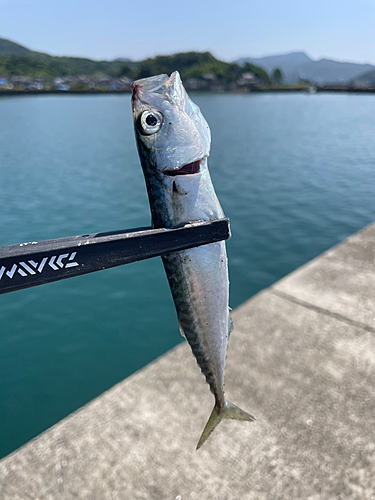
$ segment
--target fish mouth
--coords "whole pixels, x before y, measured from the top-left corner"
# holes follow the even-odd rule
[[[195,174],[200,172],[200,166],[204,158],[197,160],[188,164],[184,165],[178,169],[174,169],[166,167],[163,171],[164,174],[169,176],[186,175],[190,175]]]

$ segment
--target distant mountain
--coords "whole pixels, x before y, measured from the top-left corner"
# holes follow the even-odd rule
[[[242,67],[238,65],[218,60],[210,52],[195,52],[179,53],[168,55],[161,55],[136,62],[121,58],[111,61],[98,61],[75,57],[58,57],[31,51],[24,47],[4,39],[0,39],[0,75],[2,79],[22,77],[33,78],[40,78],[50,81],[56,78],[65,78],[70,81],[77,77],[82,81],[82,77],[86,78],[90,77],[95,78],[103,77],[118,78],[123,78],[135,80],[163,73],[171,73],[176,70],[180,72],[183,79],[193,81],[196,88],[207,88],[211,85],[203,81],[203,86],[199,87],[207,74],[216,86],[236,85],[244,72],[251,72],[259,82],[270,83],[268,75],[262,68],[249,64]]]
[[[137,79],[161,73],[170,73],[175,70],[179,71],[184,79],[195,79],[204,78],[204,75],[214,75],[216,83],[227,84],[231,83],[236,84],[241,78],[243,73],[253,73],[257,78],[265,83],[269,83],[269,79],[265,71],[272,75],[273,70],[278,68],[282,71],[285,83],[296,82],[302,78],[315,83],[334,83],[348,84],[357,79],[364,82],[368,79],[372,82],[375,65],[340,62],[328,59],[314,60],[304,52],[295,52],[258,58],[242,58],[236,62],[244,67],[241,67],[218,60],[210,52],[192,52],[158,56],[141,61],[136,62],[126,58],[118,58],[112,61],[96,61],[85,58],[73,57],[58,57],[30,50],[12,41],[0,38],[0,75],[4,77],[23,76],[50,79],[57,77],[74,77],[82,75],[97,77],[103,75],[114,77],[126,77],[132,79]]]
[[[122,62],[127,63],[132,62],[132,60],[128,58],[119,57],[119,58],[112,59],[114,60],[112,61],[118,62]]]
[[[340,62],[328,59],[314,60],[303,52],[291,52],[293,53],[257,58],[243,58],[237,61],[240,64],[248,62],[261,66],[271,74],[274,69],[278,68],[282,71],[284,78],[284,82],[296,82],[301,78],[320,84],[329,83],[339,83],[344,84],[349,82],[362,74],[375,69],[375,65]]]
[[[241,65],[247,62],[263,67],[270,75],[274,69],[279,68],[282,72],[284,77],[284,81],[289,82],[298,80],[298,69],[297,72],[297,77],[295,78],[296,67],[297,68],[302,65],[313,61],[305,52],[294,52],[280,55],[274,55],[258,58],[253,58],[249,57],[240,59],[236,62]]]
[[[310,81],[318,83],[339,83],[344,84],[348,83],[355,78],[360,75],[371,70],[375,70],[375,66],[368,64],[361,64],[341,62],[326,59],[322,59],[317,61],[313,61],[310,63],[299,66],[299,75]]]
[[[362,87],[366,87],[375,86],[375,70],[371,70],[373,71],[370,71],[360,75],[354,79],[351,83],[356,86]]]
[[[32,51],[23,46],[20,45],[9,40],[0,38],[0,56],[9,56],[13,55],[22,56],[28,56],[36,53]]]
[[[125,63],[118,61],[96,61],[85,58],[73,57],[62,57],[52,56],[44,53],[32,51],[18,44],[8,40],[0,38],[0,75],[9,77],[16,76],[51,78],[64,76],[95,75],[123,76],[122,71]]]

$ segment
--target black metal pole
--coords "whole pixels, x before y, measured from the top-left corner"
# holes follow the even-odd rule
[[[25,243],[0,247],[0,294],[6,293],[77,276],[161,255],[168,253],[224,240],[230,238],[230,228],[228,219],[218,219],[206,222],[194,222],[178,228],[164,229],[139,228],[130,230],[77,236],[36,242]]]

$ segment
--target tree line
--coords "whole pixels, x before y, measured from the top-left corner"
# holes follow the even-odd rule
[[[136,79],[148,77],[156,74],[165,73],[169,74],[176,70],[179,71],[183,80],[190,78],[202,78],[202,76],[209,74],[213,75],[222,83],[226,84],[237,81],[243,73],[250,72],[263,83],[267,84],[271,83],[268,73],[261,67],[248,63],[241,66],[235,63],[228,63],[217,59],[209,52],[189,52],[163,56],[157,56],[154,58],[149,58],[134,66],[129,64],[122,66],[121,75]]]
[[[189,52],[170,55],[162,55],[136,62],[110,61],[96,61],[84,58],[66,57],[56,57],[45,54],[32,53],[28,55],[20,55],[16,54],[0,56],[0,75],[9,77],[16,76],[50,79],[57,77],[85,75],[95,77],[106,75],[116,78],[124,76],[134,80],[151,76],[156,74],[165,73],[169,74],[178,69],[183,79],[192,78],[201,78],[205,75],[210,74],[214,75],[220,82],[225,84],[237,81],[243,73],[250,72],[258,79],[265,84],[270,84],[271,80],[267,72],[261,67],[248,63],[241,66],[235,63],[228,63],[217,59],[209,52]]]

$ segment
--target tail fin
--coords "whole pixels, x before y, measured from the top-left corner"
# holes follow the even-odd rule
[[[231,419],[249,421],[255,421],[256,419],[251,415],[241,409],[225,399],[225,405],[223,409],[217,409],[215,406],[203,431],[198,443],[196,449],[200,448],[218,424],[224,419]]]

